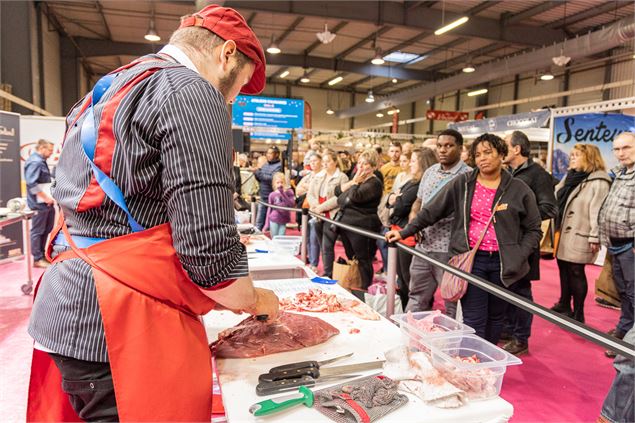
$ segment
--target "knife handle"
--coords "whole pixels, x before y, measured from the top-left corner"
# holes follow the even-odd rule
[[[295,389],[301,386],[311,387],[315,385],[315,380],[310,376],[303,376],[298,378],[290,379],[278,380],[270,382],[260,382],[256,388],[256,394],[259,396],[271,395]]]
[[[309,368],[319,368],[319,363],[316,361],[306,361],[304,362],[300,362],[292,363],[271,368],[269,371],[270,373],[274,373],[292,370],[298,369]]]
[[[294,379],[299,378],[303,376],[309,376],[315,379],[319,377],[320,373],[318,367],[289,367],[292,365],[289,365],[288,370],[276,371],[272,368],[269,373],[261,374],[259,377],[259,382],[272,382],[281,380],[286,379]]]

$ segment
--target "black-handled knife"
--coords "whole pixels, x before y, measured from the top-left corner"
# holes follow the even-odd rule
[[[274,367],[269,370],[269,373],[274,373],[287,371],[296,369],[309,368],[317,368],[351,356],[354,354],[352,352],[347,354],[335,357],[330,359],[319,361],[308,361],[291,363],[284,365]]]
[[[290,379],[286,379],[269,382],[260,382],[256,387],[256,392],[258,396],[264,396],[271,395],[288,391],[295,390],[300,386],[311,387],[318,384],[329,383],[340,380],[360,377],[360,374],[349,374],[347,375],[340,375],[336,376],[322,377],[316,380],[310,376],[306,376]]]
[[[383,366],[384,360],[332,367],[318,368],[320,367],[299,367],[302,363],[295,364],[296,367],[289,367],[294,365],[288,365],[288,370],[278,371],[273,371],[259,375],[259,382],[274,382],[284,380],[289,380],[308,376],[314,379],[332,376],[347,374],[380,368]]]

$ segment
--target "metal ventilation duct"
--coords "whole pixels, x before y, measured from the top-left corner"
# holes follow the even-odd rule
[[[460,74],[441,80],[403,91],[399,93],[379,98],[373,103],[362,104],[354,107],[336,112],[336,118],[347,118],[366,114],[423,99],[427,99],[437,95],[473,86],[508,76],[551,66],[552,62],[552,57],[560,55],[561,50],[572,59],[576,59],[596,54],[618,46],[635,37],[635,23],[632,17],[627,17],[612,25],[601,30],[517,56],[502,59],[479,66],[477,72],[469,74]]]

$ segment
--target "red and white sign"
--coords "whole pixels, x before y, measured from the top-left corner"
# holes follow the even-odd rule
[[[426,119],[431,120],[453,121],[455,122],[464,121],[468,119],[468,113],[466,112],[451,111],[437,110],[428,110],[426,113]]]

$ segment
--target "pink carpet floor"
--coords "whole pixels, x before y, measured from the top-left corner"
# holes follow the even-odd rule
[[[505,376],[501,396],[514,405],[515,412],[512,422],[588,422],[595,421],[614,375],[612,361],[604,356],[603,349],[536,317],[534,321],[529,354],[522,356],[523,365],[511,367]],[[26,331],[33,296],[24,296],[19,289],[25,279],[23,262],[0,264],[0,364],[0,421],[24,422],[29,371],[29,364],[32,342]],[[593,300],[593,286],[600,270],[598,266],[586,266],[590,285],[586,308],[587,324],[603,331],[613,328],[618,318],[618,311],[598,307]],[[543,280],[534,284],[534,293],[537,303],[550,306],[554,303],[559,292],[558,281],[558,271],[554,261],[541,261]],[[342,248],[338,244],[337,255],[343,254]],[[42,272],[35,270],[35,277]]]

